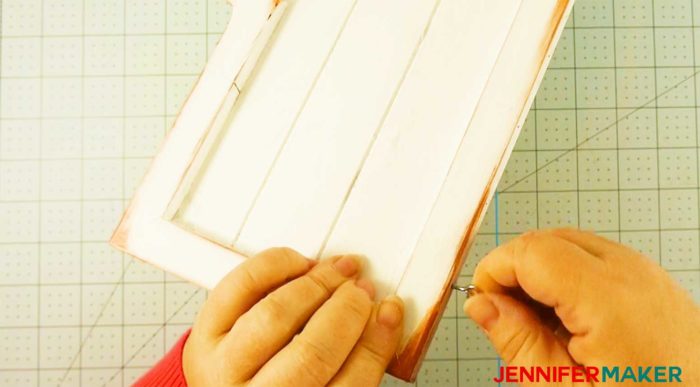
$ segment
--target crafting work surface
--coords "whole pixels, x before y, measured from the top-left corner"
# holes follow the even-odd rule
[[[223,0],[0,0],[0,299],[0,386],[126,386],[151,366],[190,325],[206,292],[113,250],[106,241],[229,19],[229,5]],[[700,0],[578,0],[517,145],[459,280],[467,284],[479,258],[497,245],[529,229],[565,226],[584,227],[638,248],[669,271],[700,302],[700,153],[697,108],[700,46]],[[500,362],[482,333],[462,313],[463,296],[453,295],[416,384],[420,386],[489,386]],[[405,385],[388,377],[384,385]]]

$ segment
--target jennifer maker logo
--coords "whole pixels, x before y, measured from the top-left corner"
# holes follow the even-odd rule
[[[602,383],[606,382],[611,383],[681,383],[682,368],[673,366],[627,367],[612,366],[594,367],[571,366],[549,367],[516,367],[507,366],[499,368],[499,375],[492,380],[498,383],[522,383],[526,382],[537,383],[550,382],[554,383],[569,382],[589,383],[594,382]]]

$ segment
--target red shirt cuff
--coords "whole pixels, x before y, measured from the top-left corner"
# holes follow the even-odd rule
[[[182,359],[183,349],[191,330],[188,330],[165,356],[151,369],[132,386],[137,387],[151,387],[155,386],[180,387],[186,387],[187,385],[182,367]]]

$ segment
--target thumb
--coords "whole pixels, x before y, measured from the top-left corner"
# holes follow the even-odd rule
[[[534,311],[521,302],[507,295],[492,293],[482,293],[468,299],[464,306],[465,313],[486,332],[492,344],[501,357],[510,366],[571,366],[576,365],[566,349],[566,344],[559,340],[552,330],[543,323]]]

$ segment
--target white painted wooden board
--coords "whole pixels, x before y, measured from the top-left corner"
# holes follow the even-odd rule
[[[227,74],[227,47],[236,47],[232,33],[226,34],[113,238],[113,243],[126,251],[209,287],[245,258],[271,246],[289,246],[312,258],[355,252],[368,257],[366,275],[378,285],[378,298],[395,292],[407,301],[404,346],[391,366],[394,374],[406,379],[414,378],[449,291],[449,284],[460,270],[462,251],[470,243],[506,161],[572,4],[566,0],[293,0],[277,9],[287,11],[244,88],[226,89],[237,74]],[[206,105],[208,91],[215,91],[215,106],[223,106],[226,90],[233,109],[201,109],[200,119],[191,106]],[[248,11],[258,31],[267,9],[251,7]],[[257,35],[247,30],[241,34],[248,42]],[[240,72],[241,56],[235,62]]]
[[[558,0],[430,0],[339,1],[301,0],[292,4],[274,42],[258,67],[250,88],[240,98],[227,127],[174,220],[183,226],[248,256],[271,246],[290,246],[311,257],[326,257],[355,251],[368,257],[367,274],[377,284],[379,298],[394,292],[412,298],[408,332],[416,327],[422,314],[433,305],[453,264],[464,231],[510,142],[541,61],[540,47]],[[418,292],[399,285],[421,281]],[[539,27],[537,39],[527,28]],[[517,60],[519,71],[512,67]]]

